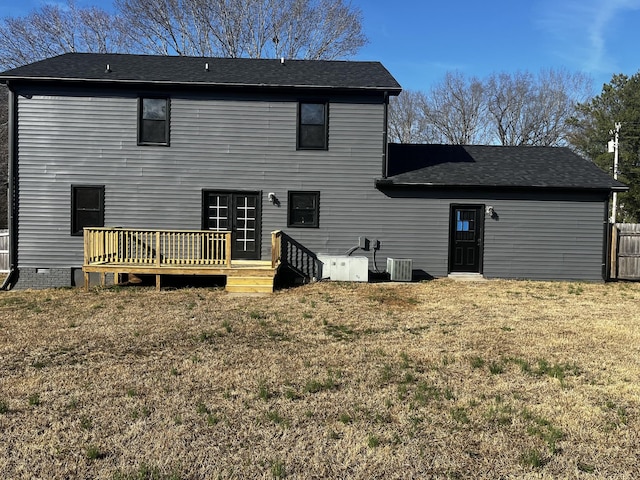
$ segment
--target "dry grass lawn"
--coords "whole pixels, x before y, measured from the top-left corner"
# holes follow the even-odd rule
[[[140,287],[100,289],[87,293],[75,289],[0,293],[0,478],[198,479],[203,478],[613,478],[640,478],[640,283],[591,284],[502,281],[463,283],[441,280],[417,284],[365,284],[319,283],[262,297],[233,296],[216,289],[155,290]]]

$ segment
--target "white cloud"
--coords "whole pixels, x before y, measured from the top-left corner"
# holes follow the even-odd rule
[[[640,10],[640,0],[566,0],[562,2],[555,0],[543,0],[538,20],[540,27],[550,35],[549,41],[553,44],[553,53],[561,57],[568,63],[587,72],[595,74],[608,73],[613,73],[616,63],[613,53],[609,50],[608,40],[616,27],[616,22],[633,11]]]

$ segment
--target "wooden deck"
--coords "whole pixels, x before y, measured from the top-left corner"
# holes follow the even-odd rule
[[[84,261],[83,266],[85,289],[89,289],[89,274],[93,272],[101,274],[101,283],[105,284],[105,274],[114,273],[114,283],[119,283],[121,274],[156,275],[156,289],[160,291],[162,275],[195,275],[226,276],[226,290],[232,292],[272,292],[276,273],[280,263],[280,232],[272,232],[272,257],[271,261],[251,260],[231,260],[231,232],[183,230],[154,230],[111,228],[84,228]]]

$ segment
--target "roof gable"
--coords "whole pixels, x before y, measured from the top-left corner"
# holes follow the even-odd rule
[[[613,179],[594,164],[565,147],[495,146],[486,146],[389,144],[389,177],[376,182],[378,186],[397,187],[465,187],[492,188],[525,188],[627,190],[625,185]]]
[[[0,74],[0,81],[15,80],[46,81],[78,81],[100,83],[119,83],[197,85],[235,87],[319,88],[328,89],[387,91],[396,95],[402,90],[399,84],[380,62],[327,61],[315,60],[290,60],[231,58],[218,58],[115,54],[68,53],[9,70]]]

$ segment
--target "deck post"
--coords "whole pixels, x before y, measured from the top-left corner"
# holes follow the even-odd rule
[[[231,268],[232,247],[231,249],[232,237],[231,232],[227,232],[225,235],[226,237],[225,247],[226,263],[227,267]]]
[[[280,230],[271,232],[271,249],[272,253],[271,257],[271,264],[272,268],[276,268],[276,267],[280,261],[281,253],[281,238],[282,232]]]
[[[84,264],[88,266],[89,260],[89,237],[90,233],[86,227],[85,226],[83,230],[84,240],[83,238],[84,244]]]
[[[156,274],[156,291],[158,291],[158,293],[161,289],[161,276],[160,274]]]
[[[89,274],[88,272],[84,272],[84,286],[85,292],[88,292],[89,290]]]

